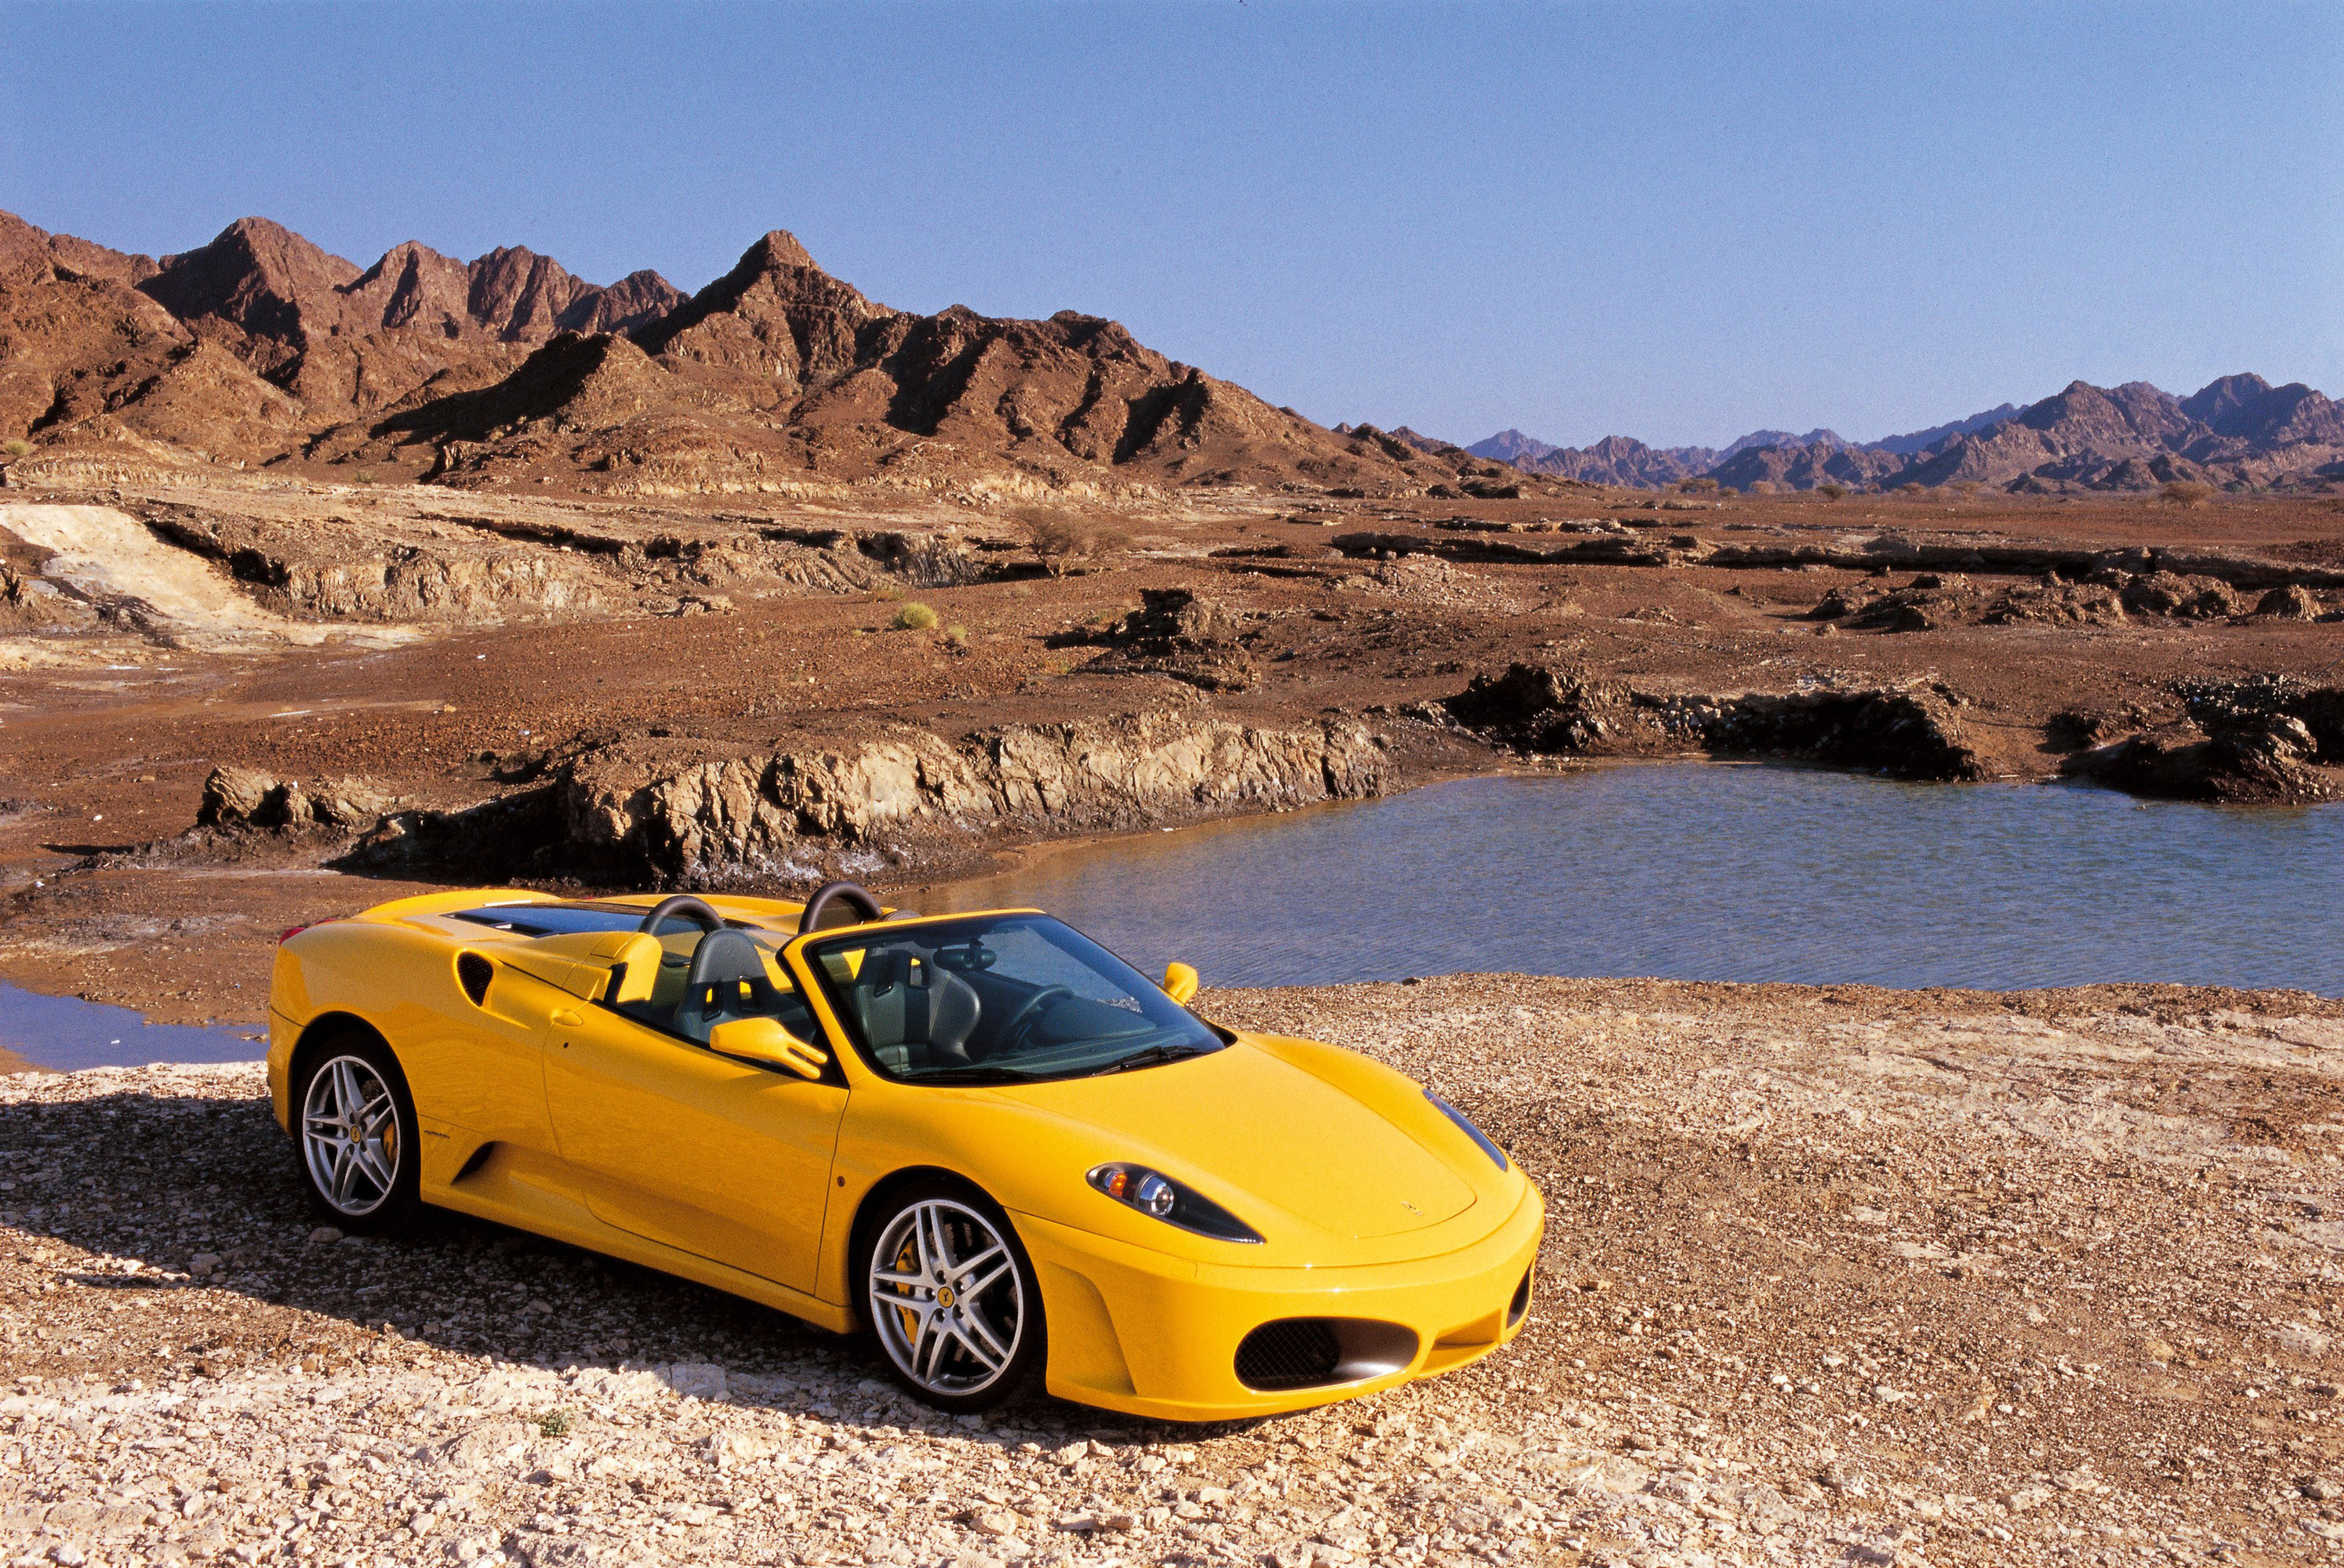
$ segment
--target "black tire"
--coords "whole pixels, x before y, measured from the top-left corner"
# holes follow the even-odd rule
[[[410,1091],[396,1056],[377,1036],[354,1028],[338,1032],[306,1052],[289,1091],[292,1153],[296,1173],[318,1219],[348,1233],[388,1236],[413,1225],[424,1208],[419,1198],[419,1131]],[[389,1104],[383,1107],[374,1091],[378,1087]],[[312,1091],[318,1091],[320,1104],[312,1107]]]
[[[858,1311],[890,1375],[912,1397],[942,1411],[963,1415],[998,1409],[1029,1397],[1042,1386],[1047,1359],[1047,1330],[1036,1271],[1005,1212],[980,1190],[964,1181],[940,1175],[919,1178],[893,1191],[862,1226],[854,1261]],[[922,1217],[938,1222],[939,1235],[924,1246],[945,1255],[940,1260],[907,1252],[906,1216],[916,1231]],[[881,1282],[874,1275],[884,1244],[904,1267],[894,1272],[928,1274],[925,1283]],[[935,1341],[933,1372],[924,1376],[905,1362],[907,1351],[916,1359],[932,1333]],[[1005,1279],[988,1282],[993,1265],[987,1247],[997,1241],[1008,1270]],[[1004,1312],[1015,1306],[1015,1337],[1002,1345]],[[986,1358],[1000,1349],[1007,1352],[997,1370],[987,1370]],[[892,1310],[882,1303],[881,1293],[902,1305]],[[948,1294],[971,1283],[975,1292]],[[977,1221],[992,1234],[979,1236]]]

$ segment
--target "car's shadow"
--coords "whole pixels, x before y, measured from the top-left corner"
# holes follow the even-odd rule
[[[66,1101],[0,1103],[0,1232],[17,1243],[0,1270],[21,1280],[32,1332],[0,1340],[0,1374],[122,1382],[306,1363],[311,1371],[366,1359],[396,1336],[477,1360],[469,1379],[502,1362],[555,1369],[659,1370],[690,1390],[712,1365],[726,1371],[726,1401],[854,1425],[958,1431],[1002,1441],[1191,1442],[1248,1429],[1254,1422],[1195,1427],[1137,1420],[1039,1396],[976,1423],[922,1406],[888,1381],[881,1352],[867,1336],[843,1338],[743,1299],[512,1229],[437,1210],[398,1238],[314,1239],[321,1224],[297,1182],[288,1142],[262,1098],[128,1091]],[[171,1312],[106,1312],[128,1292],[187,1294]],[[36,1237],[77,1250],[60,1256]]]

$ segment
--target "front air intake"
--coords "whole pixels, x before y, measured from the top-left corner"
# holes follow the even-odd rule
[[[1405,1326],[1369,1320],[1322,1318],[1297,1318],[1274,1321],[1256,1328],[1242,1340],[1235,1358],[1236,1375],[1247,1387],[1265,1392],[1337,1385],[1365,1381],[1406,1369],[1416,1357],[1418,1336]]]
[[[1519,1323],[1526,1314],[1531,1302],[1534,1268],[1526,1271],[1509,1304],[1506,1319],[1507,1327],[1510,1328]]]

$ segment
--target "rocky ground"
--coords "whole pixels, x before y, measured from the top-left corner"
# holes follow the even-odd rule
[[[0,1526],[15,1562],[633,1563],[2064,1563],[2330,1561],[2344,1540],[2344,1411],[2331,1338],[2344,1305],[2344,1006],[2302,996],[2129,987],[2012,995],[1462,977],[1395,986],[1207,994],[1202,1009],[1232,1023],[1312,1033],[1369,1051],[1430,1081],[1503,1141],[1548,1192],[1551,1218],[1532,1323],[1510,1350],[1455,1376],[1294,1418],[1187,1431],[1044,1402],[985,1421],[943,1421],[894,1394],[866,1349],[711,1292],[490,1226],[449,1218],[393,1243],[335,1239],[301,1210],[254,1068],[151,1068],[0,1080]]]
[[[2234,800],[2317,800],[2344,793],[2344,514],[2325,498],[2227,495],[2194,508],[2137,498],[2026,498],[1947,488],[1916,495],[1661,495],[1548,482],[1540,495],[1365,498],[1230,487],[1033,507],[837,485],[813,495],[616,499],[245,478],[233,487],[0,488],[0,978],[136,1006],[161,1020],[255,1023],[273,932],[425,885],[518,879],[549,885],[794,887],[836,873],[897,888],[978,870],[1004,846],[1359,797],[1542,757],[1782,756],[1932,779],[2086,778],[2136,792]]]

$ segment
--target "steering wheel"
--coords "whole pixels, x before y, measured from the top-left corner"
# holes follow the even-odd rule
[[[834,880],[823,885],[803,906],[797,930],[802,936],[817,929],[821,918],[833,901],[843,900],[854,908],[865,922],[883,920],[884,911],[877,900],[860,885],[846,880]]]
[[[706,931],[725,929],[724,918],[704,900],[688,894],[671,896],[655,906],[643,920],[638,929],[641,933],[657,936],[659,926],[671,918],[680,916],[692,920]]]
[[[1072,998],[1075,994],[1068,986],[1053,984],[1035,993],[1003,1023],[999,1036],[1001,1043],[996,1051],[1012,1049],[1019,1042],[1022,1031],[1036,1020],[1047,1004]]]

